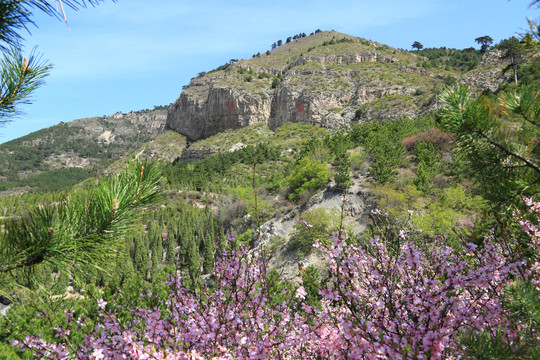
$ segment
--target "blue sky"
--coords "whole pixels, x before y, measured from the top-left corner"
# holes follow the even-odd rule
[[[44,86],[34,92],[32,104],[23,106],[25,114],[0,128],[0,143],[58,123],[91,116],[111,115],[118,111],[126,112],[170,104],[179,96],[182,87],[201,71],[211,70],[233,58],[250,58],[254,53],[267,51],[273,42],[302,32],[309,33],[317,29],[334,30],[386,44],[393,47],[408,49],[414,41],[419,41],[426,47],[464,48],[478,45],[473,41],[477,36],[490,35],[496,42],[522,31],[526,26],[526,18],[536,18],[540,11],[528,7],[530,0],[396,0],[376,1],[354,0],[314,0],[310,1],[288,0],[243,0],[232,2],[217,0],[182,1],[178,0],[118,0],[118,2],[107,1],[94,8],[90,7],[76,12],[67,9],[69,31],[63,22],[36,12],[34,19],[39,28],[30,28],[31,34],[24,33],[26,53],[37,45],[39,51],[54,67]]]

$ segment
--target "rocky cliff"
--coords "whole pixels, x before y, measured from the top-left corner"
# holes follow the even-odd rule
[[[221,86],[212,81],[203,81],[196,79],[191,82],[190,86],[196,89],[189,91],[184,91],[178,100],[171,105],[167,120],[167,127],[177,131],[191,139],[197,139],[210,136],[227,129],[234,129],[252,125],[258,122],[266,122],[270,114],[270,107],[271,103],[268,97],[246,91],[240,88]]]
[[[308,123],[328,128],[347,126],[355,121],[377,119],[393,119],[406,116],[413,117],[436,107],[435,94],[447,84],[460,78],[461,74],[442,69],[428,71],[420,66],[426,59],[403,50],[396,49],[367,40],[330,31],[315,34],[283,45],[266,54],[260,55],[225,66],[194,79],[170,107],[167,119],[167,127],[184,135],[191,140],[201,139],[228,129],[236,129],[262,122],[274,129],[288,122]],[[469,76],[464,80],[473,86],[484,88],[496,87],[503,79],[499,73],[487,77],[483,74],[494,72],[493,67],[486,65],[490,69]]]
[[[462,81],[470,87],[481,90],[488,89],[493,92],[497,90],[501,82],[506,81],[511,77],[509,72],[505,73],[504,68],[509,64],[509,60],[503,58],[503,54],[501,50],[494,50],[486,53],[483,57],[481,62],[473,71],[463,74]]]
[[[142,110],[140,111],[125,113],[118,113],[108,116],[79,119],[66,123],[68,126],[82,129],[85,137],[89,138],[90,141],[109,143],[121,142],[141,138],[151,139],[165,131],[165,126],[167,115],[167,110]]]

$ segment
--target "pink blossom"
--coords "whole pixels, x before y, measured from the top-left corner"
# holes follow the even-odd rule
[[[106,305],[107,305],[107,302],[102,299],[99,299],[97,302],[98,308],[102,310],[104,310]]]
[[[306,298],[307,293],[302,285],[296,291],[295,297],[298,299],[302,300]]]

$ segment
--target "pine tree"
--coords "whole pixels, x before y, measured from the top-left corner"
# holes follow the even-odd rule
[[[201,264],[200,257],[199,248],[196,243],[196,239],[194,235],[191,235],[188,239],[186,249],[186,258],[185,263],[190,273],[194,276],[198,275],[198,270]]]
[[[469,161],[471,174],[480,185],[483,197],[491,201],[495,208],[499,208],[505,212],[509,203],[519,203],[524,196],[532,197],[540,192],[540,161],[538,155],[539,148],[537,139],[540,135],[540,97],[537,89],[524,87],[517,93],[505,93],[500,95],[496,107],[490,99],[476,96],[463,86],[458,86],[444,92],[441,96],[442,103],[446,106],[443,115],[443,123],[447,130],[455,135],[459,152],[464,154]]]
[[[114,279],[117,284],[117,286],[121,286],[129,281],[134,277],[135,273],[134,269],[133,264],[129,255],[129,246],[126,246],[123,253],[118,257],[115,270],[114,271]]]
[[[210,273],[213,271],[214,263],[214,243],[213,234],[208,234],[205,238],[203,252],[204,259],[203,263],[203,267],[204,273]]]
[[[150,270],[151,279],[154,280],[158,274],[159,272],[159,263],[160,265],[159,257],[159,251],[157,241],[156,243],[155,241],[153,249],[152,247],[151,260],[151,272]]]
[[[0,124],[8,122],[20,113],[18,107],[22,104],[30,103],[29,97],[36,89],[44,83],[44,78],[48,76],[51,65],[41,59],[41,55],[32,50],[28,57],[22,55],[22,42],[23,38],[19,31],[29,31],[30,25],[35,25],[32,18],[34,10],[38,10],[48,15],[66,19],[62,6],[57,11],[56,1],[34,0],[3,0],[0,6],[0,49],[3,53],[0,57]],[[80,6],[84,6],[88,3],[94,6],[103,0],[58,0],[59,4],[63,4],[75,10]]]
[[[157,258],[160,264],[162,262],[163,258],[163,252],[164,254],[163,247],[163,241],[161,236],[160,236],[155,239],[156,244],[155,249],[156,247]]]
[[[133,264],[136,271],[138,273],[144,278],[146,278],[148,270],[148,247],[147,243],[143,237],[139,236],[134,239],[134,255]]]
[[[172,267],[176,267],[176,256],[175,247],[176,243],[175,238],[170,232],[167,238],[166,249],[166,264],[172,266]]]

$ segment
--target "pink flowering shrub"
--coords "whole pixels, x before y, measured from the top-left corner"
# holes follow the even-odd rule
[[[128,308],[131,318],[120,320],[119,314],[124,309],[117,309],[100,299],[98,303],[99,320],[97,326],[89,331],[84,330],[87,325],[85,317],[76,320],[82,332],[86,333],[83,346],[72,348],[68,336],[60,336],[56,343],[48,344],[38,336],[25,338],[15,343],[21,347],[29,349],[39,358],[64,359],[71,353],[78,359],[265,359],[278,357],[292,359],[302,358],[309,347],[308,343],[298,346],[298,338],[308,339],[312,328],[308,325],[306,317],[291,311],[291,305],[300,300],[293,299],[287,304],[270,304],[269,294],[272,284],[266,274],[266,266],[260,254],[249,254],[245,248],[237,251],[222,252],[220,259],[216,259],[213,283],[210,287],[187,287],[181,276],[170,276],[167,284],[170,288],[169,296],[154,308]],[[301,298],[302,293],[298,292],[296,297]]]
[[[487,238],[482,249],[470,243],[460,252],[443,245],[434,246],[430,251],[421,252],[406,242],[398,255],[392,256],[384,244],[377,238],[370,239],[370,245],[365,247],[345,245],[345,237],[335,234],[333,244],[328,248],[322,247],[335,277],[334,287],[322,290],[324,296],[322,318],[333,319],[330,325],[336,332],[337,341],[327,350],[329,354],[341,353],[343,358],[438,359],[457,350],[456,339],[460,332],[470,329],[490,331],[502,326],[510,339],[515,335],[515,328],[504,315],[501,302],[501,297],[504,287],[518,272],[521,262],[508,261],[500,247]]]
[[[57,329],[55,342],[48,342],[37,336],[29,336],[14,343],[41,358],[60,359],[268,359],[432,359],[460,357],[459,335],[469,330],[496,334],[509,344],[519,340],[518,333],[525,324],[511,318],[503,305],[505,288],[518,278],[539,285],[538,247],[540,236],[536,219],[540,211],[540,204],[530,201],[531,214],[527,218],[516,212],[515,216],[532,241],[533,256],[526,261],[508,244],[501,246],[490,234],[481,246],[467,244],[458,249],[446,246],[443,239],[431,247],[421,250],[408,242],[406,231],[398,235],[403,241],[398,251],[389,251],[385,243],[375,236],[366,245],[347,242],[345,234],[334,233],[331,244],[317,243],[331,270],[331,280],[325,288],[320,289],[321,306],[310,306],[305,303],[307,293],[305,287],[298,287],[295,292],[284,293],[286,301],[275,302],[274,284],[267,274],[267,257],[262,253],[249,253],[246,249],[224,252],[216,260],[212,281],[209,286],[187,286],[182,276],[170,276],[167,285],[170,289],[168,297],[158,297],[156,307],[123,308],[117,304],[108,304],[103,300],[98,301],[98,321],[95,327],[83,317],[66,312],[66,326]],[[84,342],[78,346],[70,341],[74,335],[67,330],[74,323],[84,335]]]
[[[526,273],[537,290],[540,290],[540,231],[539,227],[540,223],[540,202],[534,202],[532,199],[524,197],[524,202],[529,208],[529,214],[522,214],[518,211],[514,212],[514,216],[518,221],[522,229],[530,238],[530,245],[532,252],[536,255],[530,259],[530,266],[527,270]]]
[[[450,146],[453,141],[452,135],[437,128],[430,128],[432,129],[425,130],[409,137],[405,138],[402,142],[407,151],[412,152],[414,149],[417,142],[420,141],[433,144],[438,150],[448,150]]]

